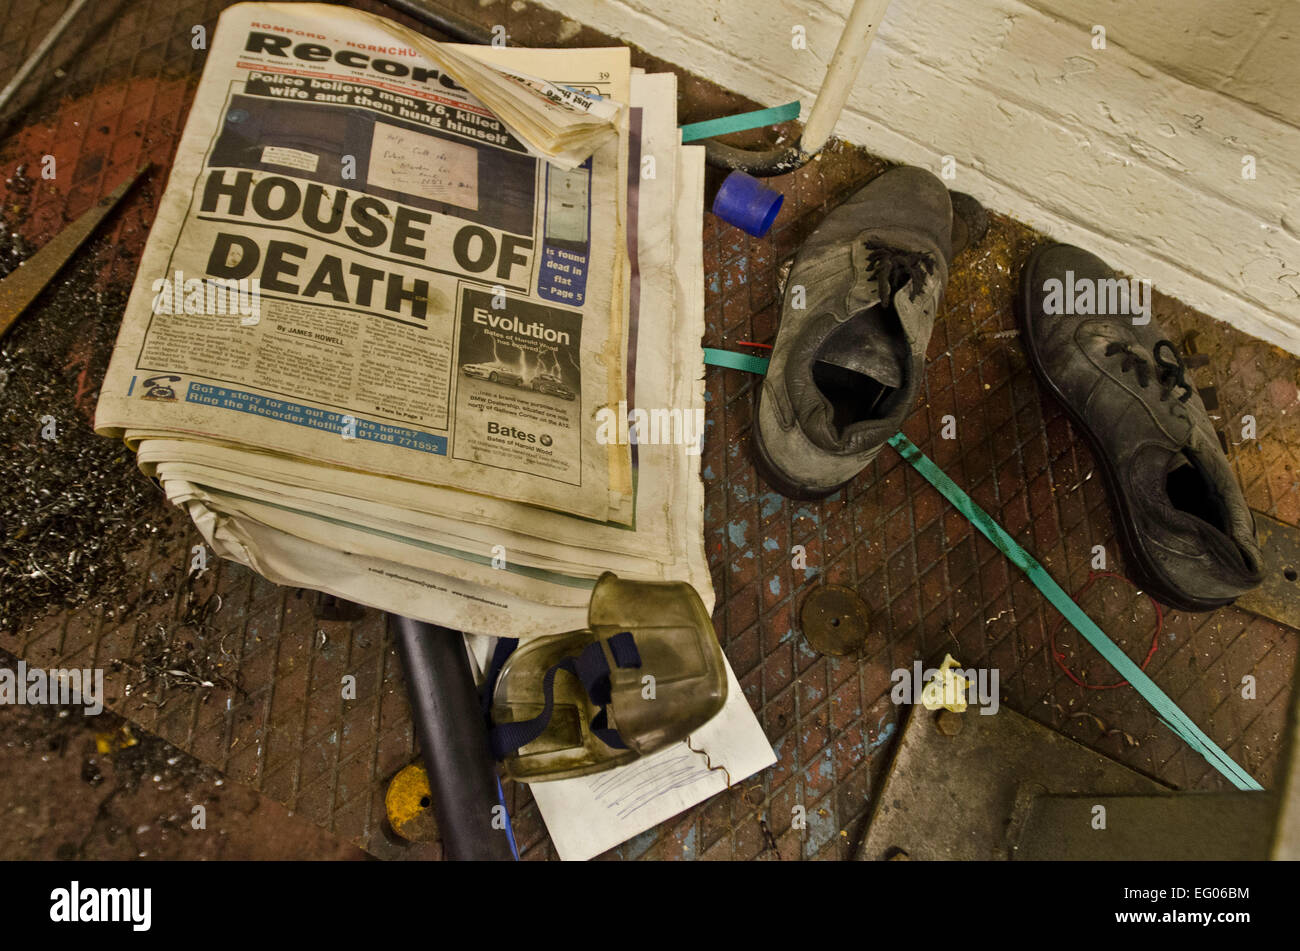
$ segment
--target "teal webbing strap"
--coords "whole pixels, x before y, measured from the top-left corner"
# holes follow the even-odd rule
[[[800,103],[796,101],[783,105],[700,122],[680,126],[683,143],[703,138],[707,138],[784,122],[798,117],[800,110]]]
[[[1083,611],[1040,564],[903,434],[899,433],[889,439],[889,444],[1017,566],[1065,617],[1141,695],[1157,712],[1161,720],[1240,790],[1263,790],[1261,786],[1193,723],[1190,719]]]
[[[706,364],[753,373],[760,375],[766,375],[769,363],[769,358],[759,357],[744,353],[705,347],[704,352],[704,360]]]

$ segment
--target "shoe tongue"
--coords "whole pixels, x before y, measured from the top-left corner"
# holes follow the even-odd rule
[[[871,378],[881,385],[893,388],[901,387],[903,383],[906,346],[897,333],[889,330],[887,324],[888,315],[883,307],[875,306],[857,314],[830,335],[818,352],[816,359],[820,362]]]

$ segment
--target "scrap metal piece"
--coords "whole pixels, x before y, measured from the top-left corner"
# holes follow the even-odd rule
[[[1045,795],[1032,800],[1014,854],[1015,860],[1116,861],[1261,861],[1268,858],[1276,809],[1276,797],[1268,792],[1234,792],[1222,793],[1183,792],[1152,795]],[[1099,807],[1105,811],[1105,834],[1100,834],[1094,823]]]
[[[1271,856],[1272,860],[1300,861],[1300,690],[1293,686],[1288,729],[1289,738],[1281,767],[1274,782],[1274,786],[1278,791],[1278,809],[1274,831]],[[1293,685],[1300,680],[1300,662],[1298,662],[1291,681]]]
[[[962,730],[953,736],[941,732],[938,721],[946,711],[930,712],[919,706],[912,707],[858,856],[866,860],[886,860],[903,851],[913,860],[1008,860],[1016,854],[1020,830],[1031,803],[1045,794],[1149,795],[1169,792],[1165,786],[1003,706],[995,715],[964,714]]]
[[[869,630],[869,617],[866,605],[856,592],[842,585],[826,584],[814,589],[805,598],[800,610],[800,626],[810,645],[820,653],[835,656],[843,656],[855,653],[865,643]]]
[[[964,722],[963,715],[947,709],[940,709],[937,713],[935,724],[938,731],[946,736],[955,736],[960,733]]]
[[[1210,355],[1199,352],[1197,341],[1199,334],[1198,330],[1191,330],[1184,337],[1182,344],[1183,354],[1181,358],[1185,368],[1192,369],[1208,365],[1210,361]]]
[[[81,245],[150,167],[147,162],[116,189],[53,238],[0,282],[0,340],[4,337],[15,321],[64,266]]]
[[[1257,511],[1252,511],[1263,558],[1264,579],[1258,587],[1240,596],[1235,602],[1236,606],[1268,618],[1296,630],[1300,630],[1300,528],[1285,523]]]

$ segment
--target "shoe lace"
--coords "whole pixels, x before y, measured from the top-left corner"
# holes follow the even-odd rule
[[[1184,403],[1189,400],[1194,390],[1186,378],[1186,368],[1179,357],[1173,344],[1168,339],[1162,339],[1152,348],[1150,361],[1144,351],[1131,342],[1112,341],[1108,343],[1104,352],[1106,356],[1124,355],[1119,368],[1121,373],[1133,370],[1141,387],[1146,388],[1154,379],[1161,388],[1160,400],[1164,402],[1175,389],[1182,390],[1177,399]]]
[[[935,262],[931,256],[923,252],[906,251],[867,241],[865,247],[868,252],[867,263],[868,269],[874,272],[879,286],[881,301],[890,301],[895,293],[910,283],[909,299],[914,300],[921,295],[923,281],[934,272]]]

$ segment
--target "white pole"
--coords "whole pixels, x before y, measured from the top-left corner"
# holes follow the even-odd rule
[[[824,146],[831,134],[856,80],[875,34],[889,4],[889,0],[855,0],[817,96],[809,115],[801,140],[801,149],[808,154],[815,154]]]

